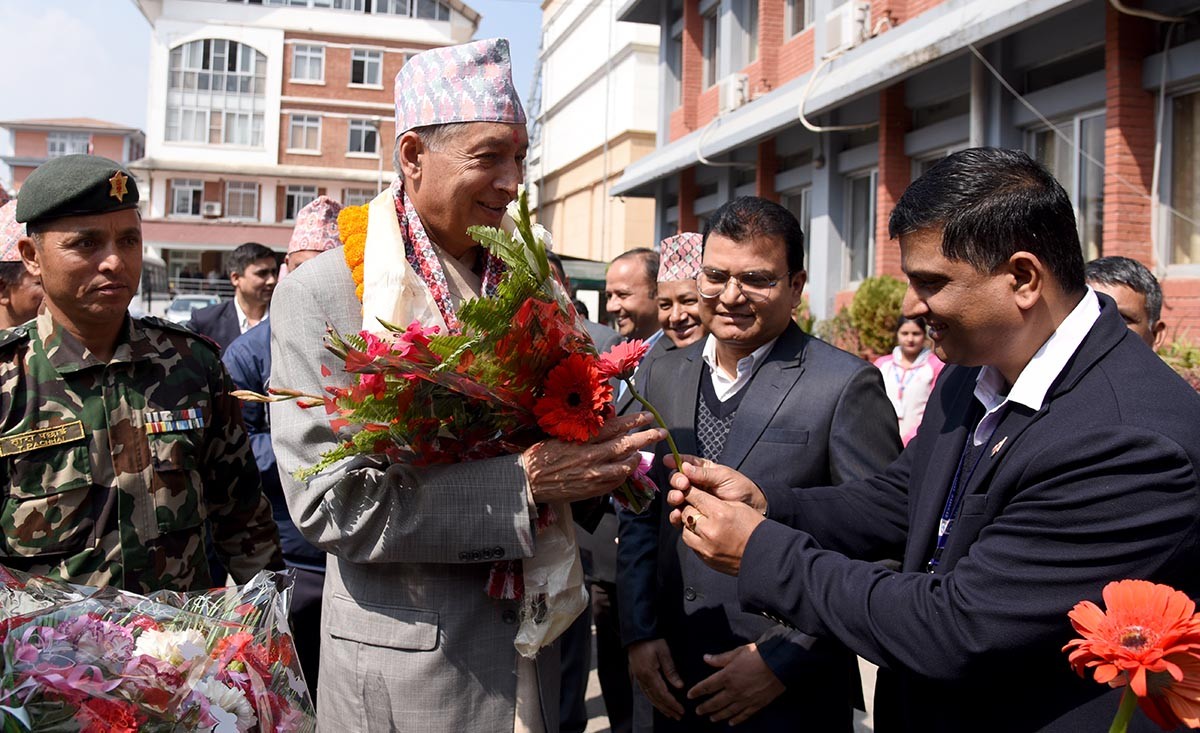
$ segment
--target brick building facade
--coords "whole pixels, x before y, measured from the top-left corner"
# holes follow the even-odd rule
[[[391,157],[394,135],[393,78],[410,55],[435,47],[465,42],[473,36],[481,16],[459,0],[417,0],[398,2],[295,0],[140,0],[137,5],[152,27],[146,155],[130,165],[143,192],[144,237],[163,254],[171,278],[182,272],[222,272],[226,255],[244,241],[258,241],[281,252],[286,248],[296,211],[323,194],[350,205],[367,202],[394,179]]]
[[[675,0],[665,3],[626,0],[617,17],[660,26],[660,73],[667,88],[678,84],[679,98],[662,95],[657,150],[627,169],[613,194],[655,198],[659,234],[702,227],[705,216],[735,195],[755,194],[781,201],[799,216],[808,238],[809,293],[815,315],[826,318],[847,302],[863,277],[884,273],[901,277],[897,244],[887,238],[887,220],[894,203],[912,179],[943,155],[975,144],[1022,148],[1046,164],[1065,186],[1076,207],[1085,256],[1126,255],[1146,263],[1161,279],[1166,295],[1164,317],[1173,336],[1200,342],[1200,97],[1200,28],[1197,23],[1170,23],[1123,13],[1104,0],[869,0]],[[1182,0],[1151,0],[1122,4],[1178,17],[1193,8]],[[799,117],[801,103],[809,123],[820,131],[808,130]]]
[[[33,170],[51,158],[71,154],[88,153],[103,156],[124,163],[140,158],[144,153],[145,136],[140,130],[116,123],[88,118],[56,118],[52,119],[31,119],[0,122],[0,129],[7,129],[12,135],[12,154],[0,158],[9,168],[13,195],[18,192],[23,182]]]

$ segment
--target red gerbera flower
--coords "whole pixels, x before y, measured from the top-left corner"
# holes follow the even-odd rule
[[[1070,650],[1069,662],[1081,676],[1091,667],[1095,681],[1114,687],[1129,686],[1144,713],[1166,730],[1183,724],[1200,728],[1200,624],[1200,617],[1195,612],[1195,603],[1184,593],[1167,586],[1140,580],[1123,580],[1109,583],[1102,592],[1107,613],[1090,601],[1079,602],[1069,614],[1073,626],[1084,638],[1069,641],[1063,650]]]
[[[576,442],[584,442],[597,434],[603,424],[603,412],[611,396],[612,388],[600,374],[595,358],[582,354],[570,354],[549,372],[543,396],[534,404],[534,412],[539,426],[553,437]]]
[[[615,377],[621,379],[627,379],[631,377],[650,347],[644,340],[635,339],[616,344],[605,353],[599,356],[599,370],[603,378],[607,379]]]

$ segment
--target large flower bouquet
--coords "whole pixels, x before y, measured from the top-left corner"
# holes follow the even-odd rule
[[[8,617],[0,633],[0,728],[6,733],[22,731],[213,731],[228,733],[251,731],[314,731],[315,714],[285,621],[291,581],[265,570],[244,586],[197,593],[158,592],[146,597],[111,589],[85,589],[9,572],[2,574],[6,613],[19,605],[22,612]]]
[[[305,407],[324,406],[342,442],[296,476],[305,479],[357,454],[385,454],[391,461],[420,466],[477,460],[518,453],[546,437],[581,442],[594,438],[613,413],[611,379],[629,379],[647,348],[639,342],[620,345],[606,355],[598,355],[583,322],[559,281],[554,277],[546,254],[549,235],[531,220],[525,191],[508,207],[514,230],[472,226],[469,235],[502,261],[506,269],[495,294],[468,300],[456,310],[458,328],[449,333],[414,322],[400,325],[380,321],[381,330],[342,334],[330,330],[326,345],[357,378],[350,387],[327,387],[325,395],[311,395],[274,387],[269,395],[237,392],[242,399],[275,401],[295,398]],[[492,597],[522,600],[522,624],[517,633],[517,648],[529,656],[560,634],[586,603],[570,519],[569,504],[539,505],[537,556],[523,561],[497,561],[485,589]],[[369,206],[343,208],[338,223],[347,264],[362,289]],[[618,504],[640,512],[657,491],[642,467],[613,494]],[[574,557],[573,566],[546,559]]]

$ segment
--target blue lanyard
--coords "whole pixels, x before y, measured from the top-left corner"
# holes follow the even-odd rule
[[[934,573],[937,566],[948,542],[948,538],[961,502],[959,491],[960,485],[965,489],[983,456],[985,446],[981,443],[978,447],[978,453],[964,480],[962,475],[967,455],[974,446],[975,429],[968,434],[947,498],[945,506],[940,518],[936,545],[932,555],[926,566],[927,573]]]

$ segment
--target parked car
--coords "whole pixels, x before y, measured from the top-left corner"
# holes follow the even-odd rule
[[[188,294],[176,296],[169,305],[164,314],[167,320],[177,323],[185,323],[190,320],[192,311],[222,302],[220,296],[213,294]]]

